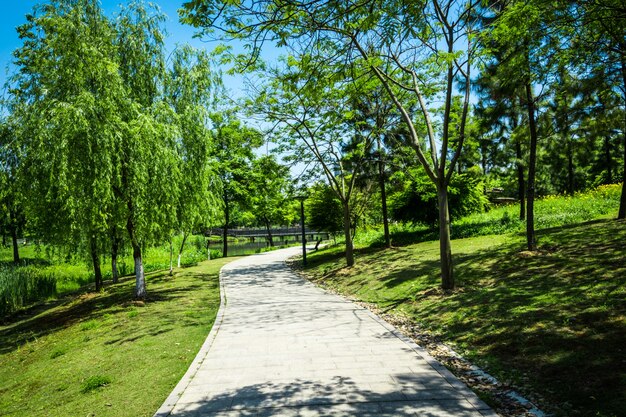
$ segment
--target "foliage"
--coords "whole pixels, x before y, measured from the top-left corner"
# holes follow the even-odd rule
[[[613,216],[619,205],[621,184],[613,184],[600,186],[593,190],[572,195],[558,195],[539,198],[536,203],[537,220],[537,229],[544,229],[574,224]],[[489,211],[471,214],[460,218],[454,221],[451,229],[453,238],[457,239],[488,235],[499,235],[524,232],[525,223],[519,220],[517,205],[504,205],[491,208]],[[392,226],[391,230],[394,243],[401,246],[409,244],[437,239],[437,232],[430,226],[419,224],[413,224],[407,225],[397,224]],[[357,241],[360,245],[369,246],[379,246],[383,244],[382,231],[378,228],[368,230],[367,234],[362,234]]]
[[[422,169],[413,169],[409,175],[409,180],[403,183],[404,189],[391,197],[391,217],[395,220],[404,222],[421,223],[428,225],[435,225],[438,220],[438,203],[436,186],[427,177]],[[476,168],[452,177],[449,187],[450,211],[451,220],[454,221],[470,214],[484,212],[488,207],[489,202],[484,194],[484,184],[480,173]]]
[[[31,303],[56,295],[56,287],[57,279],[55,275],[40,270],[36,265],[24,266],[10,266],[0,264],[0,317],[6,316],[11,313]]]
[[[310,194],[305,201],[305,217],[306,225],[314,230],[322,232],[327,232],[333,235],[340,233],[343,229],[343,211],[340,202],[331,188],[323,183],[318,183],[308,189]]]

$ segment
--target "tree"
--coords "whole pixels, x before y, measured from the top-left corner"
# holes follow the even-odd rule
[[[122,109],[121,117],[124,123],[119,131],[113,189],[117,200],[123,202],[125,223],[133,253],[135,269],[135,298],[147,297],[143,264],[142,247],[151,240],[165,239],[176,224],[176,205],[180,172],[175,140],[178,136],[175,114],[162,98],[162,92],[165,76],[165,60],[163,46],[163,15],[144,6],[143,2],[133,2],[121,12],[116,21],[116,37],[117,67],[122,79],[127,99],[126,105]]]
[[[18,141],[15,135],[15,129],[11,125],[10,116],[0,121],[0,228],[4,240],[4,230],[8,230],[11,236],[14,263],[18,264],[20,261],[18,239],[19,234],[23,230],[25,223],[25,218],[23,210],[23,204],[21,200],[22,194],[20,189],[21,185],[18,178],[21,158],[17,145]]]
[[[255,111],[263,115],[276,124],[274,131],[276,139],[280,145],[278,149],[289,154],[288,159],[307,163],[321,171],[342,205],[346,263],[348,267],[354,265],[352,222],[353,212],[351,203],[356,189],[355,184],[362,171],[367,149],[371,149],[377,130],[365,132],[356,124],[352,103],[358,79],[336,66],[319,65],[320,60],[326,51],[320,46],[321,51],[313,51],[297,57],[291,56],[284,62],[284,68],[269,70],[268,81],[263,90],[259,91],[255,103]]]
[[[441,276],[443,289],[454,288],[450,239],[447,187],[463,147],[470,94],[470,74],[476,54],[473,22],[479,1],[421,1],[408,3],[401,1],[372,1],[361,3],[332,1],[310,2],[300,1],[233,4],[232,2],[215,0],[193,0],[184,4],[183,21],[203,28],[206,35],[220,29],[227,37],[244,39],[251,48],[251,60],[255,59],[264,41],[274,41],[278,44],[302,50],[324,43],[329,52],[319,64],[340,60],[345,62],[359,60],[381,84],[407,126],[409,146],[414,150],[416,158],[438,189],[440,234]],[[451,125],[454,96],[459,78],[461,82],[461,112],[455,125]],[[428,150],[424,152],[420,134],[416,129],[416,115],[427,125],[426,133]],[[432,102],[441,102],[443,111],[437,115],[442,125],[435,124],[431,106]],[[419,102],[417,114],[413,114],[410,103]],[[450,149],[452,132],[456,138],[456,149]]]
[[[114,171],[116,142],[121,122],[118,109],[123,106],[124,91],[117,69],[113,44],[114,30],[102,13],[97,1],[91,0],[57,1],[35,8],[27,23],[17,28],[24,45],[15,52],[18,72],[13,79],[12,93],[16,102],[13,114],[20,123],[19,139],[21,148],[25,150],[24,175],[31,179],[27,193],[34,226],[41,236],[57,242],[82,241],[90,254],[95,274],[96,291],[100,289],[102,282],[100,263],[101,248],[113,199],[111,183]]]
[[[251,204],[250,198],[249,187],[252,180],[250,173],[255,156],[253,150],[262,144],[262,137],[259,131],[243,125],[229,113],[212,114],[214,129],[214,146],[212,155],[215,165],[215,170],[219,176],[221,188],[221,197],[224,216],[223,221],[223,249],[222,253],[224,257],[228,256],[228,230],[231,225],[231,215],[236,205],[247,207]]]
[[[216,182],[210,159],[212,143],[210,127],[210,112],[222,89],[221,78],[214,69],[209,55],[204,51],[198,51],[186,45],[176,49],[171,56],[171,68],[166,79],[165,91],[166,99],[176,114],[179,137],[176,141],[176,146],[180,176],[176,185],[178,189],[176,205],[177,221],[176,228],[183,236],[178,253],[177,265],[180,269],[183,249],[187,238],[199,224],[207,224],[210,218],[215,216],[218,208]],[[172,272],[172,264],[170,258],[170,275]]]
[[[538,131],[537,120],[537,98],[534,91],[534,85],[547,81],[547,77],[554,63],[553,55],[547,52],[556,42],[549,26],[552,10],[541,0],[534,1],[511,1],[504,7],[494,11],[496,15],[487,37],[488,41],[493,43],[503,58],[498,66],[502,84],[512,88],[516,86],[523,86],[523,104],[526,110],[530,140],[529,145],[529,157],[527,166],[526,197],[526,227],[527,249],[532,252],[538,248],[535,233],[535,219],[534,206],[536,183]]]
[[[273,237],[271,233],[271,225],[282,224],[286,216],[289,195],[291,194],[292,185],[289,174],[289,168],[278,163],[273,155],[267,155],[258,158],[253,161],[253,173],[254,177],[252,189],[251,204],[254,215],[265,227],[267,231],[270,246],[274,246]]]
[[[325,183],[318,182],[308,188],[309,197],[305,201],[305,216],[307,226],[319,232],[326,232],[334,237],[344,229],[344,219],[342,206],[333,189]]]

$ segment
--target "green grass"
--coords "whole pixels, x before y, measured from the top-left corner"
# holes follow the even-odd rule
[[[19,248],[21,260],[20,265],[14,266],[12,248],[0,248],[0,318],[34,302],[58,295],[60,296],[78,290],[94,281],[92,266],[86,259],[75,254],[67,255],[59,248],[29,244]],[[168,243],[160,246],[149,247],[143,255],[145,272],[151,272],[169,268],[170,255]],[[182,266],[192,266],[206,259],[205,239],[201,236],[191,236],[187,240],[181,261]],[[134,262],[130,253],[122,253],[118,260],[118,270],[122,276],[133,272]],[[110,258],[104,258],[102,265],[102,272],[105,280],[111,278]],[[176,265],[177,253],[182,237],[177,235],[174,239],[174,265]],[[220,254],[216,251],[212,251],[212,258],[217,258]]]
[[[617,215],[621,191],[621,184],[601,185],[596,189],[575,194],[571,196],[549,196],[537,199],[535,203],[535,229],[541,229],[562,226],[602,218],[609,218]],[[451,230],[452,239],[456,239],[479,236],[523,232],[525,228],[525,222],[519,220],[519,204],[497,206],[484,213],[478,213],[458,219],[453,219]],[[407,225],[397,224],[390,227],[392,240],[397,245],[402,245],[438,239],[438,230],[424,225]],[[381,247],[384,243],[384,238],[381,227],[358,232],[354,242],[363,246],[377,245]]]
[[[458,289],[453,294],[443,294],[439,289],[439,248],[436,240],[386,250],[378,248],[362,248],[357,251],[356,266],[350,269],[344,268],[342,248],[334,247],[310,255],[308,273],[320,284],[378,306],[393,313],[410,317],[454,346],[470,359],[485,367],[503,381],[512,381],[546,398],[544,406],[561,416],[622,416],[626,397],[626,240],[626,222],[613,220],[597,220],[547,229],[538,231],[540,251],[535,253],[524,252],[524,236],[517,234],[485,236],[454,240],[452,245]]]
[[[219,305],[218,270],[233,258],[203,262],[193,267],[176,270],[174,277],[169,277],[165,271],[147,275],[148,300],[144,303],[132,300],[133,279],[126,278],[118,285],[108,286],[100,293],[76,294],[35,306],[13,317],[13,321],[0,328],[0,414],[15,416],[152,416],[185,372],[211,328]]]

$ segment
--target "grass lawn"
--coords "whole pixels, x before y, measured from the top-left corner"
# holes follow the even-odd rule
[[[197,266],[176,270],[173,279],[164,271],[147,274],[147,302],[135,302],[132,297],[133,278],[126,278],[118,285],[106,287],[102,292],[68,296],[24,311],[10,323],[0,326],[0,415],[20,416],[152,416],[185,372],[205,339],[214,321],[219,305],[218,271],[235,257],[202,262]]]
[[[410,317],[451,344],[469,359],[484,367],[502,381],[509,381],[540,394],[547,402],[541,406],[562,416],[623,416],[626,402],[626,244],[626,222],[612,220],[598,220],[590,222],[539,230],[540,252],[534,253],[524,252],[524,237],[519,235],[494,235],[454,240],[452,245],[458,289],[453,294],[443,294],[439,289],[439,247],[437,241],[425,242],[387,250],[371,248],[357,250],[355,268],[344,268],[342,247],[334,247],[309,255],[307,273],[318,283],[395,313]]]

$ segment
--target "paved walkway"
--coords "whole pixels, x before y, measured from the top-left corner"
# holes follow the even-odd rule
[[[197,417],[202,416],[389,416],[467,417],[497,416],[463,384],[418,346],[397,333],[395,329],[366,310],[337,296],[329,294],[290,272],[284,263],[285,259],[299,252],[297,247],[239,259],[225,266],[221,273],[222,305],[214,327],[190,369],[155,416]]]

